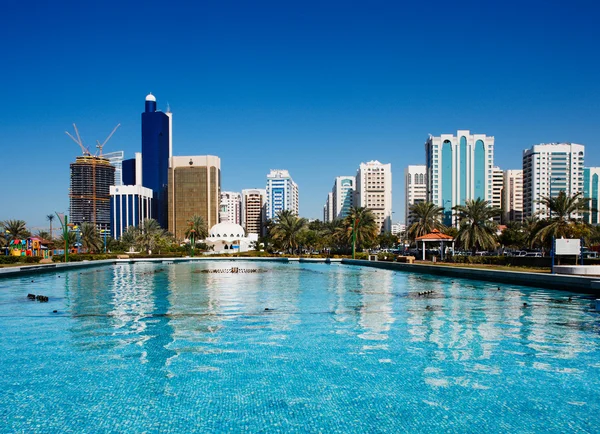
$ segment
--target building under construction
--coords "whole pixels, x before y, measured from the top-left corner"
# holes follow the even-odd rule
[[[102,157],[89,155],[77,157],[75,162],[70,164],[71,179],[70,184],[70,219],[73,224],[78,225],[87,222],[95,224],[98,230],[110,230],[110,186],[114,185],[115,177],[115,167],[111,165],[108,159]]]

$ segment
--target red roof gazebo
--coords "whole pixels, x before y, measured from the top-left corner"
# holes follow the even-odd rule
[[[423,255],[422,259],[425,260],[425,242],[441,242],[441,258],[444,259],[444,242],[452,242],[452,251],[454,251],[454,238],[448,235],[444,234],[435,228],[431,233],[418,237],[414,240],[418,243],[420,240],[423,244]]]

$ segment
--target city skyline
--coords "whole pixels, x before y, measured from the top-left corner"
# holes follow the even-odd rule
[[[392,164],[394,221],[404,215],[404,178],[400,175],[406,166],[425,163],[424,145],[428,135],[451,134],[462,129],[495,137],[494,165],[504,170],[522,169],[522,151],[540,143],[572,142],[586,145],[586,166],[600,166],[600,149],[597,145],[600,89],[594,74],[599,60],[590,54],[599,39],[592,29],[598,6],[505,4],[500,8],[490,5],[471,6],[439,4],[403,7],[387,4],[368,7],[328,4],[238,6],[230,10],[220,5],[192,6],[197,10],[153,9],[150,4],[142,14],[132,6],[118,7],[107,3],[73,7],[37,5],[32,12],[15,3],[9,6],[5,36],[15,42],[6,46],[5,61],[10,67],[0,73],[7,84],[0,109],[4,128],[0,140],[6,181],[0,191],[0,220],[19,217],[35,228],[47,227],[45,215],[68,210],[69,165],[80,152],[63,133],[75,121],[88,147],[118,123],[122,125],[106,147],[105,152],[124,151],[127,159],[141,150],[140,100],[151,91],[157,97],[159,110],[173,112],[173,153],[177,155],[218,155],[222,162],[222,190],[235,191],[264,186],[264,176],[271,168],[289,169],[300,188],[300,215],[311,218],[322,218],[322,207],[333,177],[353,173],[360,162],[376,160]],[[578,22],[568,33],[552,30],[570,22]],[[449,28],[443,23],[461,19],[466,25]],[[110,32],[97,32],[101,22],[110,28]],[[163,50],[164,57],[156,56],[156,49]]]

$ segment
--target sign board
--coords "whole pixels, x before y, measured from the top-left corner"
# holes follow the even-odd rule
[[[555,255],[573,255],[577,256],[581,254],[581,239],[555,239]]]

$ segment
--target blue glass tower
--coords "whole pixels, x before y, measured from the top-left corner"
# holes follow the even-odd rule
[[[169,159],[171,155],[171,121],[170,114],[161,112],[156,110],[156,98],[150,93],[146,98],[145,105],[145,110],[142,114],[142,184],[153,191],[152,214],[163,228],[168,228],[167,214],[168,189],[168,175]]]

